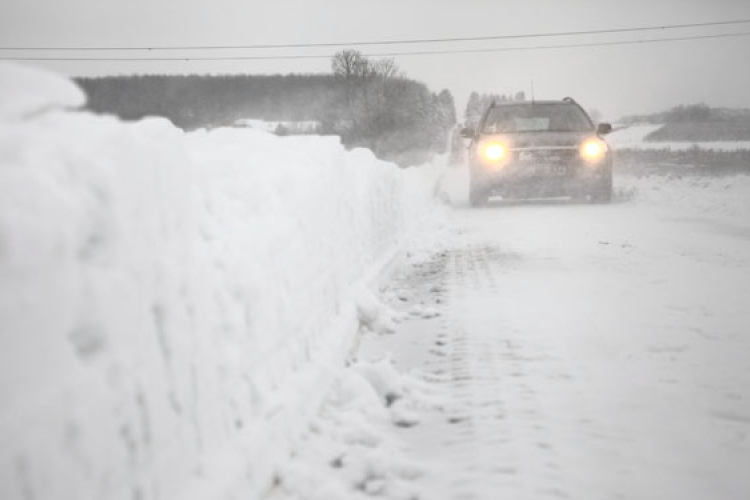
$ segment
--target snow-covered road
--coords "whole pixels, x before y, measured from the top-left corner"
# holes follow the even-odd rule
[[[625,203],[597,206],[564,203],[498,204],[479,210],[459,206],[451,210],[442,242],[411,253],[383,292],[388,305],[411,319],[401,322],[393,335],[365,335],[358,356],[371,360],[389,352],[399,372],[413,372],[442,391],[442,403],[423,407],[420,426],[394,429],[398,459],[422,466],[425,472],[401,498],[482,500],[563,498],[582,499],[747,499],[750,494],[750,269],[750,228],[734,220],[693,217],[656,206]]]
[[[185,133],[161,118],[128,123],[78,109],[86,99],[69,79],[35,69],[0,65],[5,100],[0,103],[0,430],[0,499],[282,500],[478,500],[566,498],[586,500],[748,500],[750,490],[750,175],[700,176],[688,169],[616,179],[618,203],[602,206],[556,202],[491,205],[478,211],[466,208],[466,170],[437,159],[428,165],[405,169],[380,161],[367,149],[346,150],[336,137],[277,137],[258,131],[220,128]]]

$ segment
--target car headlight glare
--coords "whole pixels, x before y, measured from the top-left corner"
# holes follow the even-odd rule
[[[486,159],[492,162],[497,162],[501,160],[505,157],[506,152],[506,148],[501,144],[495,143],[491,143],[486,146],[484,150],[484,155]]]
[[[599,139],[591,139],[584,142],[581,147],[581,155],[585,158],[589,160],[597,160],[603,157],[606,151],[606,145]]]

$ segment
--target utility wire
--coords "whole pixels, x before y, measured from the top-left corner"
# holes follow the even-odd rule
[[[750,32],[663,38],[619,41],[545,45],[475,49],[462,49],[435,51],[390,52],[362,54],[367,57],[385,57],[420,56],[477,53],[510,52],[597,47],[648,44],[683,41],[746,37],[750,36]],[[0,56],[0,60],[31,61],[238,61],[263,60],[330,59],[332,55],[282,55],[278,56],[240,56],[186,57],[155,57],[151,58],[137,57],[100,58],[80,57],[44,57]]]
[[[622,28],[616,28],[580,31],[566,31],[508,35],[499,35],[468,37],[412,39],[399,39],[372,41],[333,42],[315,43],[240,45],[153,46],[77,47],[73,46],[63,47],[38,47],[4,46],[0,50],[53,51],[132,51],[136,50],[157,51],[190,50],[264,49],[306,48],[350,46],[393,45],[460,42],[489,41],[520,39],[579,36],[587,35],[610,34],[679,29],[746,24],[750,23],[750,19],[742,19],[697,23],[692,23]]]
[[[598,47],[646,44],[650,44],[666,42],[674,42],[694,40],[703,40],[725,38],[734,38],[750,36],[750,32],[742,32],[740,33],[719,34],[711,35],[701,35],[652,39],[631,40],[623,41],[599,42],[568,44],[544,45],[521,47],[509,47],[478,49],[462,49],[439,51],[417,51],[397,53],[388,53],[374,54],[371,56],[384,57],[392,57],[404,55],[409,56],[473,53],[512,52],[559,49]]]

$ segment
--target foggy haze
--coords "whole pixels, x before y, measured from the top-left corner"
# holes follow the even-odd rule
[[[750,3],[740,0],[593,1],[561,2],[557,0],[438,2],[424,0],[364,2],[333,0],[314,2],[284,0],[273,2],[222,0],[208,5],[200,1],[171,2],[135,1],[118,3],[77,0],[66,2],[5,0],[0,8],[0,46],[77,46],[94,47],[338,43],[352,41],[465,37],[575,31],[667,25],[750,18]],[[745,62],[750,52],[750,36],[653,44],[509,52],[396,57],[396,62],[411,77],[425,82],[433,89],[449,88],[455,95],[458,109],[462,110],[470,91],[530,94],[533,80],[538,98],[560,98],[570,94],[589,109],[598,109],[610,121],[624,115],[658,111],[680,104],[704,102],[712,106],[750,107],[747,85],[750,69]],[[307,60],[130,62],[45,62],[37,64],[78,76],[140,73],[259,73],[326,72],[331,68],[328,58]],[[474,49],[620,41],[749,31],[745,25],[605,35],[435,44],[357,47],[366,54],[419,50]],[[328,55],[343,47],[260,50],[188,51],[151,52],[145,55],[223,56]],[[54,52],[2,51],[2,55],[144,56],[144,52]]]
[[[0,500],[23,500],[748,500],[750,487],[750,0],[328,0],[0,0]]]

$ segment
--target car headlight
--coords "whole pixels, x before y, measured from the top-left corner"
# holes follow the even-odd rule
[[[590,161],[597,161],[604,157],[607,150],[607,145],[601,139],[595,138],[584,141],[580,148],[580,152],[581,156]]]
[[[497,163],[505,159],[507,154],[507,150],[506,146],[501,143],[497,142],[490,142],[482,145],[482,154],[484,159],[489,162],[493,163]]]

